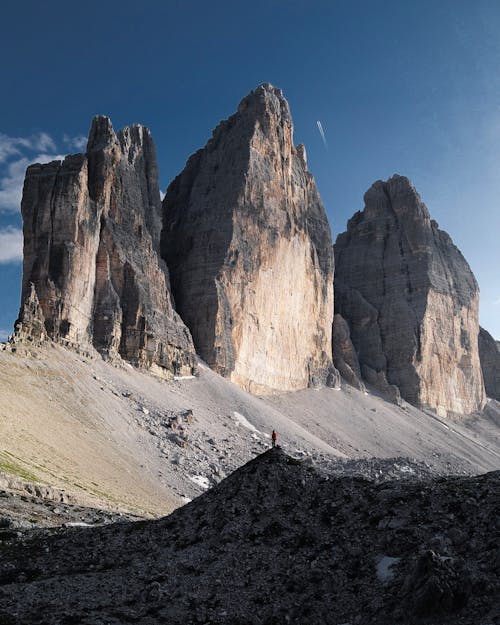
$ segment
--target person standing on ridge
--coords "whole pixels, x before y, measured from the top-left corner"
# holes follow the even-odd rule
[[[276,447],[277,435],[276,431],[273,428],[271,439],[272,437],[272,448],[274,448]]]

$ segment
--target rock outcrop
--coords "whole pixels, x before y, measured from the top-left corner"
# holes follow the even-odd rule
[[[264,83],[240,102],[237,113],[219,124],[206,146],[190,157],[183,171],[168,188],[164,203],[164,226],[162,236],[162,255],[169,267],[174,298],[180,315],[191,331],[197,351],[212,368],[250,392],[263,393],[298,389],[324,383],[334,384],[339,380],[331,359],[331,339],[333,312],[333,257],[330,228],[313,177],[307,170],[304,146],[294,147],[292,122],[289,107],[280,90]]]
[[[485,398],[478,348],[478,286],[469,266],[448,235],[439,229],[408,178],[395,175],[386,182],[377,181],[365,195],[365,208],[350,219],[346,231],[338,236],[335,246],[336,269],[335,280],[335,310],[348,321],[364,378],[384,386],[386,382],[398,386],[403,398],[413,404],[434,409],[441,415],[474,413],[483,407]]]
[[[496,341],[485,329],[480,328],[479,337],[479,352],[486,393],[488,397],[495,399],[500,401],[500,343]]]
[[[48,336],[54,340],[81,348],[92,345],[102,354],[112,358],[118,356],[137,365],[150,367],[161,374],[191,373],[195,364],[194,349],[189,332],[173,309],[166,267],[159,257],[161,210],[155,149],[149,130],[139,125],[126,127],[116,135],[108,118],[96,117],[92,124],[86,153],[67,156],[63,161],[32,165],[27,170],[23,193],[22,210],[24,225],[24,256],[21,310],[17,325],[18,335],[40,337],[40,319]]]
[[[336,368],[344,380],[352,386],[360,390],[364,390],[359,362],[354,346],[351,340],[349,326],[343,317],[339,314],[335,314],[333,323],[332,338],[332,345],[333,361]]]

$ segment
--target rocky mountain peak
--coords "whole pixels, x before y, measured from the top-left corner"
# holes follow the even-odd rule
[[[107,116],[97,115],[92,120],[86,149],[87,153],[94,151],[105,149],[107,147],[116,143],[117,139],[111,121]]]
[[[398,219],[415,219],[420,221],[422,226],[430,227],[430,216],[427,208],[420,197],[412,182],[405,176],[395,174],[386,181],[377,180],[364,195],[365,206],[363,219],[378,218],[382,215],[387,214],[392,214]]]
[[[249,390],[260,393],[295,389],[337,379],[331,360],[331,331],[333,315],[333,257],[329,224],[313,178],[306,168],[303,150],[297,151],[293,143],[293,128],[288,104],[280,90],[264,83],[241,101],[237,112],[218,126],[206,146],[190,158],[184,170],[169,187],[163,203],[162,255],[170,269],[174,296],[179,312],[191,331],[199,354],[214,369]]]
[[[238,113],[257,118],[262,119],[268,116],[274,116],[291,124],[292,120],[289,105],[283,94],[281,89],[274,87],[269,83],[263,83],[254,90],[251,91],[240,103],[238,107]]]
[[[149,131],[141,125],[130,126],[115,134],[109,117],[97,116],[92,121],[86,153],[68,156],[63,162],[32,166],[27,170],[22,203],[24,242],[23,289],[18,334],[40,336],[40,319],[45,324],[46,335],[52,339],[81,349],[93,347],[108,358],[121,358],[168,376],[185,373],[191,374],[195,366],[194,348],[188,331],[174,310],[169,287],[168,273],[158,254],[161,226],[161,208],[155,147]]]
[[[348,221],[347,231],[338,236],[335,246],[336,272],[335,281],[336,309],[349,323],[352,341],[358,354],[362,373],[367,381],[378,382],[387,391],[387,384],[396,385],[404,398],[414,404],[430,407],[445,415],[449,413],[466,414],[480,410],[484,403],[484,391],[478,353],[478,286],[468,264],[447,233],[440,230],[411,182],[406,177],[396,175],[385,182],[377,180],[365,195],[365,208]]]

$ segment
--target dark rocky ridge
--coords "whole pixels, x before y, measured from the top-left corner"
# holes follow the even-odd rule
[[[500,474],[496,472],[476,477],[405,479],[374,482],[358,477],[333,477],[291,458],[276,449],[259,456],[193,502],[162,520],[89,528],[26,532],[1,544],[0,579],[0,622],[5,624],[30,623],[100,623],[245,624],[298,623],[351,624],[489,625],[499,620],[500,564],[498,553]]]
[[[448,235],[439,229],[408,178],[395,175],[386,182],[377,181],[365,195],[365,208],[350,219],[346,231],[338,236],[335,246],[335,309],[349,322],[351,338],[358,355],[361,371],[366,380],[384,389],[390,384],[398,387],[402,396],[412,404],[437,410],[440,415],[473,413],[482,409],[485,399],[477,345],[479,292],[476,281],[467,263]]]
[[[338,379],[331,360],[331,329],[333,314],[333,258],[330,229],[314,180],[307,168],[304,147],[293,145],[293,127],[288,104],[280,90],[264,83],[240,102],[237,113],[219,124],[206,146],[189,159],[184,170],[170,185],[163,202],[164,222],[162,237],[162,255],[171,271],[172,289],[178,310],[192,334],[198,353],[213,369],[254,393],[295,389],[322,383],[334,384]]]
[[[92,123],[86,153],[67,156],[63,162],[57,161],[44,165],[32,165],[27,170],[23,193],[24,250],[23,283],[20,317],[17,323],[17,337],[37,339],[41,337],[40,325],[44,324],[46,333],[51,339],[83,349],[92,346],[104,355],[111,357],[119,356],[135,364],[154,368],[162,373],[191,373],[195,365],[193,344],[189,332],[174,310],[169,289],[168,272],[158,255],[161,225],[161,209],[155,148],[148,129],[138,125],[124,128],[116,136],[108,117],[96,117]]]
[[[500,344],[484,329],[480,327],[479,338],[479,352],[485,387],[487,396],[500,401]]]

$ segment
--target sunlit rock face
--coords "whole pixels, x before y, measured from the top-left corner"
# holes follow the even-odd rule
[[[347,320],[363,374],[368,373],[373,381],[378,376],[400,389],[402,397],[411,403],[433,409],[442,415],[474,413],[483,407],[485,399],[478,349],[478,285],[467,263],[448,235],[439,229],[408,178],[395,175],[386,182],[377,181],[365,195],[365,209],[354,215],[348,223],[347,231],[338,236],[335,246],[336,269],[335,280],[336,311]]]
[[[155,149],[149,130],[139,125],[127,127],[115,135],[109,118],[99,116],[93,120],[86,153],[67,156],[64,160],[30,166],[27,170],[23,193],[24,249],[23,284],[20,316],[17,325],[29,335],[28,302],[39,301],[47,335],[54,340],[80,348],[91,346],[110,358],[118,356],[135,364],[150,367],[161,374],[191,373],[195,364],[194,349],[189,332],[173,309],[166,267],[159,257],[161,210]]]
[[[479,351],[486,393],[488,397],[495,399],[500,401],[500,343],[493,338],[485,329],[480,328],[479,337]]]
[[[169,267],[177,309],[192,334],[197,351],[212,368],[251,392],[264,393],[298,389],[313,385],[338,383],[338,375],[332,365],[331,346],[333,311],[333,256],[330,229],[314,180],[307,168],[304,147],[293,145],[293,127],[289,107],[280,90],[265,83],[243,99],[234,115],[219,124],[206,146],[190,157],[183,172],[170,185],[163,203],[164,225],[162,236],[162,255]]]

